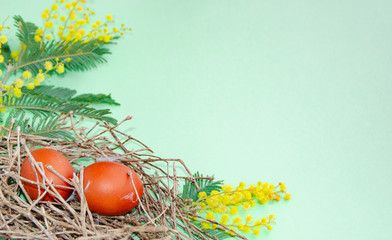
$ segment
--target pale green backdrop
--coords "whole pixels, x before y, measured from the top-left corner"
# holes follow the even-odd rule
[[[252,212],[256,217],[274,213],[278,221],[271,233],[263,232],[261,239],[277,240],[346,239],[363,240],[367,239],[392,240],[391,174],[392,136],[392,83],[391,79],[392,49],[392,1],[383,0],[298,0],[294,1],[274,0],[221,1],[149,0],[140,1],[118,0],[105,1],[91,0],[90,5],[100,15],[111,13],[117,21],[131,27],[133,31],[111,48],[113,53],[109,58],[109,62],[90,72],[68,74],[66,78],[51,83],[74,88],[82,92],[109,93],[123,106],[113,108],[114,116],[120,119],[128,115],[135,116],[128,126],[129,133],[145,142],[160,156],[182,158],[192,170],[210,174],[229,183],[267,181],[273,183],[284,182],[294,198],[289,202],[261,206]],[[53,1],[1,0],[0,15],[2,20],[6,15],[22,14],[26,20],[40,22],[41,11]]]

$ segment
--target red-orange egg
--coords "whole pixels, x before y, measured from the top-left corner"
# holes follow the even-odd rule
[[[103,215],[111,216],[124,214],[133,209],[138,203],[143,194],[143,185],[138,175],[130,168],[122,164],[114,162],[99,162],[92,164],[85,168],[83,174],[83,190],[89,209],[93,212]],[[132,173],[132,180],[128,172]]]
[[[71,195],[73,191],[68,183],[47,168],[48,165],[52,165],[53,169],[66,179],[72,179],[73,177],[74,170],[71,164],[65,156],[59,152],[55,150],[47,148],[43,148],[32,151],[31,154],[36,162],[41,162],[44,167],[44,174],[53,185],[59,185],[55,187],[56,189],[63,199],[67,199]],[[21,177],[25,178],[34,182],[37,182],[37,176],[39,183],[43,183],[42,176],[38,171],[37,168],[32,165],[26,156],[22,164],[20,173]],[[21,180],[23,185],[23,186],[30,198],[34,200],[41,196],[45,191],[44,187],[40,187],[40,193],[37,184]],[[42,201],[55,201],[55,196],[46,192],[44,196],[42,197]]]

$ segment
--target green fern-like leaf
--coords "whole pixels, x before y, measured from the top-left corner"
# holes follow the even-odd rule
[[[40,43],[35,42],[34,38],[36,31],[38,27],[33,23],[29,22],[25,22],[21,16],[14,16],[15,24],[16,28],[18,29],[16,35],[18,37],[20,41],[29,47],[29,48],[33,46],[38,47]]]
[[[203,230],[203,232],[198,232],[202,235],[207,238],[213,239],[210,235],[214,236],[216,239],[221,240],[229,238],[231,238],[231,236],[230,235],[226,233],[226,231],[219,229],[203,229],[202,226],[201,222],[197,221],[192,221],[191,224],[192,224],[199,228]],[[182,229],[184,233],[186,233],[192,239],[204,239],[197,234],[193,232],[192,231],[192,236],[190,236],[189,235],[186,230],[186,229],[182,226],[186,224],[178,224],[177,226]],[[179,218],[178,221],[182,222],[183,223]]]
[[[117,105],[121,105],[114,100],[114,98],[113,100],[110,94],[109,95],[101,94],[81,94],[71,99],[71,101],[80,102],[82,103],[99,104]]]
[[[29,90],[24,89],[24,92],[32,95],[36,95],[41,97],[45,97],[52,100],[60,100],[60,101],[64,100],[68,100],[72,98],[72,97],[76,95],[77,91],[72,89],[61,87],[56,87],[52,85],[41,85],[36,87],[32,90],[27,91]]]
[[[8,43],[4,43],[6,44],[1,44],[1,56],[2,54],[4,58],[4,62],[6,63],[10,61],[11,59],[11,51],[9,46]],[[5,70],[6,69],[4,65],[2,63],[0,66],[0,70],[1,69]]]
[[[30,112],[34,114],[46,116],[50,113],[66,114],[72,111],[75,116],[82,117],[99,120],[104,120],[112,124],[116,124],[117,120],[109,116],[110,112],[111,113],[109,109],[96,109],[91,107],[90,108],[88,104],[75,102],[69,102],[66,100],[61,101],[60,99],[56,99],[56,101],[50,101],[46,95],[29,94],[29,91],[23,91],[22,97],[17,99],[12,103],[12,100],[10,104],[10,102],[6,96],[2,99],[4,103],[3,108],[10,109],[15,109],[19,111],[26,112]]]
[[[33,115],[32,117],[28,117],[26,113],[21,111],[13,110],[8,116],[4,124],[5,127],[10,128],[12,119],[16,119],[13,125],[13,130],[18,126],[22,127],[20,132],[33,135],[38,135],[53,138],[63,139],[68,140],[74,140],[75,138],[73,132],[59,128],[59,123],[58,121],[59,115],[55,114],[56,113],[51,113],[45,116],[39,115]],[[1,135],[5,134],[4,130]]]
[[[187,181],[186,181],[183,187],[182,198],[185,199],[193,199],[195,202],[198,198],[198,193],[202,191],[206,192],[208,196],[213,190],[217,190],[217,191],[221,190],[223,184],[223,180],[216,181],[208,179],[196,179],[196,183],[197,183],[200,189],[198,192],[196,186],[193,182]],[[203,177],[203,175],[198,172],[194,173],[194,177]]]
[[[112,98],[110,94],[106,95],[107,94],[94,94],[90,93],[86,94],[82,94],[75,96],[77,92],[71,89],[62,87],[56,87],[52,85],[39,85],[34,90],[27,92],[30,94],[35,95],[46,98],[49,100],[58,101],[62,102],[62,101],[66,100],[69,102],[74,102],[92,104],[100,104],[117,105],[121,105]]]
[[[27,70],[33,73],[33,75],[37,74],[40,69],[44,69],[44,62],[49,61],[56,65],[56,59],[63,61],[64,59],[71,58],[71,62],[64,62],[66,70],[75,71],[85,71],[97,67],[98,64],[106,62],[106,60],[102,55],[110,53],[108,49],[103,47],[103,44],[97,40],[92,40],[88,42],[68,42],[51,40],[53,41],[49,41],[43,42],[42,47],[38,44],[34,45],[26,49],[23,55],[21,55],[19,61],[13,65],[11,71],[23,70]],[[53,74],[58,74],[54,70]]]
[[[203,229],[205,232],[215,237],[219,240],[227,239],[232,237],[230,235],[226,233],[226,231],[218,229]],[[201,228],[202,228],[202,224],[199,222],[195,221],[191,222],[198,227]],[[195,234],[194,234],[195,239],[203,239]],[[201,233],[205,236],[208,237],[208,235]]]

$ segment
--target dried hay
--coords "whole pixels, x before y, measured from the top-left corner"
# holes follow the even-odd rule
[[[193,176],[182,160],[178,159],[163,159],[152,155],[152,151],[141,142],[118,130],[118,126],[131,118],[127,118],[116,126],[110,126],[104,122],[98,123],[88,131],[82,128],[77,128],[71,114],[66,114],[60,121],[59,128],[73,131],[78,138],[74,141],[68,141],[20,133],[20,127],[13,126],[9,129],[1,127],[7,134],[1,138],[0,151],[0,178],[1,183],[0,196],[0,236],[9,239],[217,239],[202,229],[193,224],[189,217],[196,216],[195,212],[187,208],[187,201],[181,198],[178,191],[180,181],[186,179],[193,182],[197,185]],[[62,153],[72,162],[80,158],[85,157],[96,159],[114,159],[132,168],[141,178],[144,185],[144,193],[138,206],[129,213],[119,216],[100,216],[90,212],[84,197],[80,201],[76,198],[67,201],[59,197],[60,201],[56,202],[42,202],[30,199],[26,193],[27,200],[20,197],[24,191],[19,174],[22,161],[27,156],[32,159],[30,152],[37,147],[49,147]],[[42,185],[45,190],[56,197],[60,195],[49,181],[45,181]],[[79,179],[74,177],[70,183],[77,192],[81,193],[83,188],[80,183]],[[176,164],[180,167],[185,176],[176,176]],[[140,146],[139,150],[129,150],[131,144]],[[224,229],[226,228],[213,221],[207,220]]]

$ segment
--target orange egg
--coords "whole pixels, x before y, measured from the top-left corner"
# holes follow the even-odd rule
[[[47,148],[43,148],[32,151],[31,154],[34,158],[36,162],[41,162],[44,167],[44,174],[53,185],[60,185],[55,187],[62,198],[66,199],[72,194],[73,190],[66,187],[70,187],[69,184],[47,168],[48,165],[52,165],[53,169],[66,179],[72,179],[74,170],[71,164],[65,156],[59,152],[52,149]],[[38,171],[29,161],[28,157],[26,157],[22,164],[20,173],[21,177],[28,179],[32,181],[36,182],[38,177],[39,182],[43,183],[42,176]],[[40,189],[40,195],[39,194],[38,188],[37,184],[32,183],[22,180],[23,186],[30,198],[34,200],[36,199],[43,194],[45,190],[42,186]],[[44,197],[43,195],[42,201],[54,201],[56,197],[46,192]],[[35,171],[38,173],[36,177]]]
[[[143,185],[138,175],[130,168],[122,164],[114,162],[99,162],[92,164],[85,168],[83,174],[83,185],[84,193],[89,209],[93,212],[103,215],[111,216],[124,214],[128,212],[136,206],[139,202],[138,197],[141,198],[143,194]],[[132,180],[128,173],[128,172],[132,172]]]

